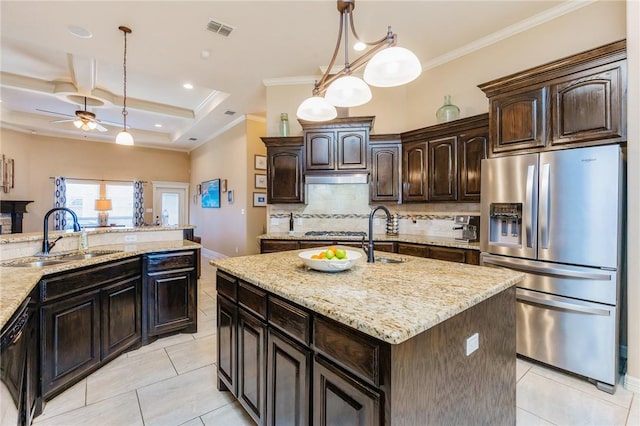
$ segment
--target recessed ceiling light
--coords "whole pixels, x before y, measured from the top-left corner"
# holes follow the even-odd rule
[[[204,49],[206,50],[202,50],[200,54],[201,59],[207,59],[209,58],[211,54],[210,50]]]
[[[183,83],[183,87],[188,90],[193,89],[193,85],[190,83],[185,83],[184,85]]]
[[[359,41],[354,44],[353,49],[356,51],[362,51],[366,48],[366,44],[362,42]]]
[[[154,126],[157,128],[161,128],[162,126],[162,124],[158,123],[157,122]]]
[[[71,26],[68,26],[68,31],[75,36],[82,38],[90,38],[92,37],[92,33],[88,30],[82,27],[73,25],[69,25]]]

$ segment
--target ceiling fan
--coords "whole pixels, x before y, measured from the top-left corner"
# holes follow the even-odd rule
[[[95,114],[87,110],[87,97],[84,97],[84,110],[75,110],[75,115],[71,115],[57,112],[38,109],[35,110],[39,111],[71,118],[60,120],[52,121],[52,123],[57,123],[72,122],[76,128],[86,131],[97,130],[101,132],[105,132],[109,131],[102,124],[119,127],[122,126],[118,123],[114,123],[98,120]]]

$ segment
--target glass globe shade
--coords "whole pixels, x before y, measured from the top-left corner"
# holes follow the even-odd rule
[[[353,107],[365,104],[372,98],[371,90],[365,82],[359,78],[352,76],[344,76],[334,81],[328,88],[325,94],[325,99],[334,106],[343,107]]]
[[[310,121],[326,121],[337,117],[337,112],[334,106],[329,103],[324,97],[314,96],[303,101],[298,108],[296,114],[299,119]]]
[[[79,129],[83,126],[83,122],[79,119],[77,119],[73,121],[73,125],[77,128]]]
[[[422,68],[419,60],[415,54],[406,48],[398,47],[392,47],[383,50],[375,54],[368,63],[364,71],[363,79],[369,84],[376,87],[390,87],[399,86],[410,82],[417,78],[422,72]]]
[[[92,130],[96,129],[97,125],[97,123],[93,121],[89,121],[87,124],[87,126],[88,126],[90,130]]]
[[[132,135],[128,132],[126,130],[122,130],[117,136],[116,139],[116,143],[122,145],[134,145],[134,141]]]

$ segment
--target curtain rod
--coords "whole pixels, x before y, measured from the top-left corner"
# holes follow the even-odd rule
[[[126,180],[106,179],[85,178],[81,178],[69,177],[64,176],[65,179],[90,181],[109,182],[133,182],[136,180]],[[143,180],[142,183],[147,183],[149,182]],[[55,179],[55,177],[49,177],[49,179]]]

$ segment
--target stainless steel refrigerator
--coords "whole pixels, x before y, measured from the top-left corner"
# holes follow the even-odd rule
[[[610,145],[521,155],[483,160],[481,168],[481,230],[481,264],[508,268],[526,272],[526,277],[516,290],[517,353],[588,378],[601,390],[614,393],[618,375],[618,334],[620,298],[621,237],[623,226],[622,205],[623,183],[623,161],[619,145]]]

